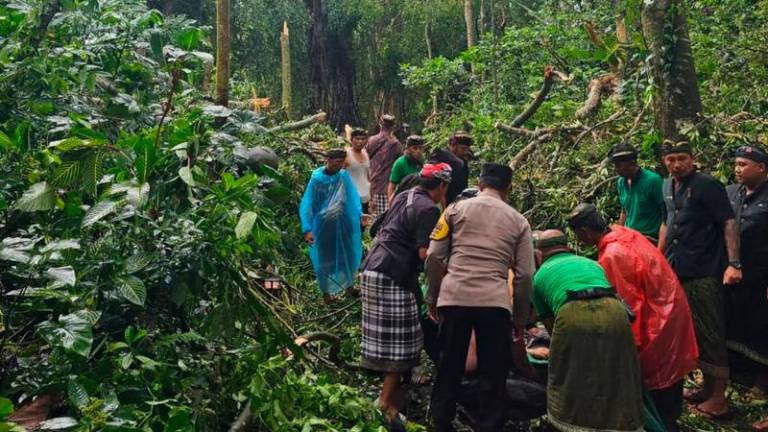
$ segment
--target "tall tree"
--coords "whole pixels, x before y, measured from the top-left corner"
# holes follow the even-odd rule
[[[467,41],[467,47],[472,48],[476,43],[476,36],[474,16],[473,0],[464,0],[464,13],[466,25]]]
[[[216,77],[215,102],[220,105],[227,106],[229,101],[230,56],[230,0],[216,0]]]
[[[645,0],[642,12],[642,28],[651,56],[651,68],[656,88],[654,96],[654,109],[656,126],[660,131],[664,139],[675,141],[684,139],[681,127],[685,124],[697,124],[701,119],[703,111],[689,35],[685,2],[681,0]]]
[[[283,30],[280,37],[281,49],[281,63],[282,85],[282,106],[285,111],[286,115],[290,120],[291,116],[292,86],[291,61],[290,46],[289,30],[287,21],[284,21]]]
[[[350,55],[355,22],[344,21],[336,24],[332,29],[329,25],[327,11],[322,0],[304,0],[311,18],[310,39],[311,79],[313,107],[322,110],[328,114],[330,124],[338,130],[342,128],[344,124],[359,124],[354,91],[355,73],[354,63]]]

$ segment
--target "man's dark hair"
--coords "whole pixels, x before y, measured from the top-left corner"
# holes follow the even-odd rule
[[[443,182],[441,179],[432,177],[428,178],[420,177],[418,183],[418,185],[429,191],[433,190],[439,187]]]
[[[608,225],[604,218],[600,214],[596,206],[592,204],[580,204],[574,209],[568,217],[568,226],[574,230],[584,228],[600,233],[604,233],[608,231]]]

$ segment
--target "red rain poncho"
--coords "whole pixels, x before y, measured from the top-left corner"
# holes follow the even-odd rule
[[[698,350],[691,315],[686,295],[674,272],[658,249],[639,232],[620,226],[612,226],[612,231],[603,237],[598,245],[599,263],[604,268],[607,277],[621,297],[625,300],[636,316],[632,329],[639,352],[639,357],[645,386],[650,390],[661,389],[671,386],[698,366]]]

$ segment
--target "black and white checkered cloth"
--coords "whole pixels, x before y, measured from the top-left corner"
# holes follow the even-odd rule
[[[369,369],[386,372],[404,372],[418,365],[423,344],[423,337],[418,315],[417,301],[412,293],[394,283],[390,278],[383,274],[371,271],[366,271],[361,275],[362,313],[362,365]]]
[[[375,203],[376,211],[373,215],[374,219],[383,213],[388,209],[388,200],[386,194],[374,194],[372,199]]]

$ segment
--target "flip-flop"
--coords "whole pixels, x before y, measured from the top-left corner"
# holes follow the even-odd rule
[[[711,421],[718,421],[729,420],[733,418],[733,414],[727,407],[725,411],[718,413],[705,410],[700,407],[701,403],[697,405],[691,407],[692,412],[699,415],[704,418]]]

